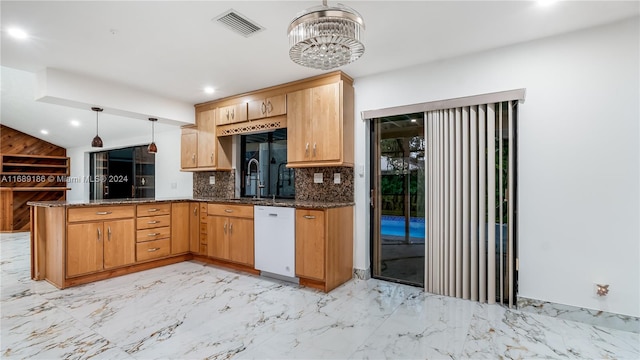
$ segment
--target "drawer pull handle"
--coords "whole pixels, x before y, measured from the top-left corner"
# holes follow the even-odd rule
[[[160,210],[156,208],[151,208],[153,209],[148,209],[148,212],[156,212]]]
[[[108,215],[112,213],[113,212],[107,211],[102,211],[100,212],[96,212],[96,215]]]
[[[157,221],[153,220],[155,221],[148,221],[148,224],[156,224],[160,222],[161,221]]]
[[[230,213],[234,212],[233,211],[232,209],[225,209],[225,212]]]
[[[160,248],[151,248],[146,250],[149,252],[154,252],[160,250]]]
[[[304,215],[304,218],[307,219],[315,219],[316,217],[317,216],[309,215]]]
[[[101,232],[100,228],[97,228],[97,240],[100,241],[101,237]]]
[[[197,207],[194,207],[193,211],[194,215],[197,215]]]
[[[227,232],[227,224],[225,221],[223,228],[225,235]]]
[[[153,236],[157,236],[161,234],[159,233],[150,233],[146,236],[152,237]]]
[[[112,233],[111,228],[112,227],[108,226],[108,241],[111,241]]]
[[[232,225],[234,224],[230,223],[229,224],[229,232],[231,235],[232,231]]]

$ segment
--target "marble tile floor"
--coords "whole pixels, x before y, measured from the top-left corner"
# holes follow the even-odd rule
[[[352,280],[328,294],[271,279],[239,273],[193,262],[186,262],[59,291],[46,282],[30,281],[28,233],[0,235],[0,263],[1,359],[230,359],[372,359],[509,358],[640,359],[640,334],[601,327],[425,293],[418,288],[376,280]]]

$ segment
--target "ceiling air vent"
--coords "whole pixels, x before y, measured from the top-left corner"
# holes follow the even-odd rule
[[[239,34],[245,37],[248,37],[260,31],[264,30],[264,28],[256,23],[252,21],[243,15],[232,9],[231,9],[226,12],[220,15],[212,20],[221,24],[225,26]]]

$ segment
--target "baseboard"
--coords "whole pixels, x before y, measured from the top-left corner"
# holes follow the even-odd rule
[[[523,311],[535,313],[558,318],[586,323],[592,325],[605,327],[637,333],[640,333],[640,318],[632,316],[617,314],[604,311],[596,310],[532,299],[522,297],[518,297],[517,302],[518,309]]]
[[[362,269],[354,268],[353,271],[354,279],[365,280],[367,280],[371,278],[371,273],[370,268],[366,269]]]

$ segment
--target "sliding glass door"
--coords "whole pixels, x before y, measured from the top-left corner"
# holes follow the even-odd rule
[[[420,286],[424,286],[425,262],[425,171],[424,113],[418,113],[377,119],[372,122],[371,160],[372,178],[372,250],[373,277]]]

